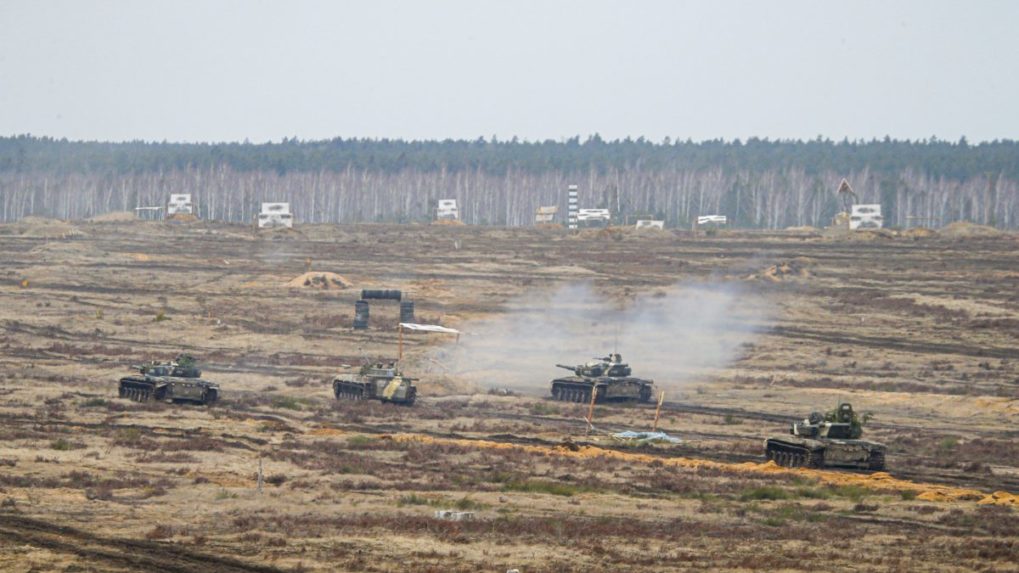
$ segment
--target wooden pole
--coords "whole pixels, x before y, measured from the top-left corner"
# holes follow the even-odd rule
[[[597,387],[593,385],[592,388],[592,392],[587,419],[588,424],[587,433],[590,433],[590,431],[593,427],[593,415],[595,402],[597,395]]]
[[[263,472],[262,459],[259,455],[258,462],[257,487],[258,493],[261,493],[263,489]]]
[[[664,401],[664,391],[662,391],[659,398],[656,409],[652,431],[656,433],[660,415],[660,411]]]

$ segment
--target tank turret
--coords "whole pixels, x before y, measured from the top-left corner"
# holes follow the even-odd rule
[[[622,362],[621,355],[616,352],[605,357],[596,358],[584,364],[573,366],[562,364],[556,364],[557,367],[573,371],[575,376],[594,378],[605,376],[620,378],[628,377],[633,373],[628,364]]]
[[[132,365],[133,369],[137,370],[140,374],[156,376],[167,376],[183,378],[200,378],[202,373],[197,366],[197,360],[192,356],[188,354],[179,354],[174,360],[167,362],[162,362],[152,361],[148,364],[136,365]]]
[[[841,403],[837,408],[825,414],[818,412],[812,412],[805,420],[791,424],[790,433],[793,435],[812,438],[817,437],[823,437],[843,439],[860,439],[862,435],[862,422],[853,410],[850,403]]]

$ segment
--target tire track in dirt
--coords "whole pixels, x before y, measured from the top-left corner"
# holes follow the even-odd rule
[[[270,566],[247,563],[227,557],[216,556],[194,551],[175,544],[152,541],[99,536],[70,526],[58,525],[41,520],[10,513],[0,513],[0,537],[9,541],[44,548],[54,552],[77,555],[93,566],[100,564],[129,570],[174,573],[202,573],[212,571],[226,573],[279,573],[283,570]]]
[[[826,343],[865,346],[882,350],[891,349],[922,354],[953,354],[973,357],[1009,359],[1019,358],[1019,350],[1014,349],[987,347],[976,347],[959,344],[926,342],[912,342],[901,338],[891,337],[864,336],[860,335],[851,336],[793,327],[775,326],[766,333],[785,337],[821,341]]]

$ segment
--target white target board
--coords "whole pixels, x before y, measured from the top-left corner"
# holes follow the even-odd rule
[[[191,194],[171,194],[167,205],[166,212],[167,216],[170,216],[178,214],[193,214],[194,210],[192,201]]]
[[[290,210],[290,204],[283,202],[265,202],[261,204],[261,210],[257,216],[258,228],[274,228],[281,227],[292,228],[294,223],[293,219],[293,215]]]
[[[638,229],[651,229],[664,230],[664,220],[637,220],[635,228]]]
[[[558,206],[541,206],[536,209],[535,220],[535,224],[542,224],[553,223],[558,210]]]
[[[609,222],[611,218],[611,214],[609,209],[579,209],[577,213],[577,218],[578,222]]]
[[[850,230],[879,229],[883,227],[883,218],[880,204],[853,204],[851,208],[850,221]]]
[[[707,215],[705,216],[698,216],[697,223],[698,225],[702,225],[710,223],[719,224],[727,224],[727,217],[724,215]]]
[[[456,199],[439,199],[438,204],[436,218],[439,220],[459,220],[459,215],[457,203]]]

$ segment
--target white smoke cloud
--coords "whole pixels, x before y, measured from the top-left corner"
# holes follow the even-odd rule
[[[442,365],[451,377],[483,387],[504,387],[532,394],[548,393],[550,379],[570,373],[555,367],[556,363],[574,365],[617,351],[632,366],[634,376],[653,378],[658,386],[667,390],[677,389],[710,375],[713,370],[726,367],[737,355],[742,344],[752,340],[764,321],[758,305],[750,303],[735,284],[677,285],[649,294],[621,300],[599,295],[588,283],[567,285],[551,291],[534,292],[510,302],[504,313],[490,319],[475,321],[461,325],[464,335],[457,346],[446,345],[435,352],[434,360]]]

